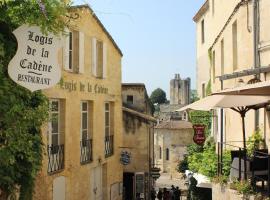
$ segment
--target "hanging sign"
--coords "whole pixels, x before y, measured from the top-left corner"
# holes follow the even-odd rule
[[[194,133],[193,140],[196,144],[201,145],[203,145],[205,141],[206,137],[205,139],[205,125],[197,124],[195,125],[193,125]]]
[[[154,167],[152,168],[151,169],[150,173],[152,177],[152,178],[156,180],[157,179],[160,177],[160,168]]]
[[[18,44],[18,48],[16,54],[10,62],[8,66],[8,71],[10,78],[18,84],[32,91],[49,88],[55,85],[60,81],[61,73],[58,62],[58,51],[60,47],[60,40],[54,35],[50,33],[48,35],[44,35],[41,31],[39,27],[35,26],[22,25],[13,32],[16,37]]]

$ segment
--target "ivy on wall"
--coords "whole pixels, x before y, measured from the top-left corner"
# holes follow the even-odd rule
[[[0,3],[0,199],[5,199],[10,194],[14,193],[16,188],[19,188],[20,194],[20,200],[31,200],[33,191],[35,178],[41,166],[43,150],[41,133],[40,129],[42,125],[48,119],[48,99],[39,91],[32,93],[26,89],[18,85],[9,78],[7,70],[8,63],[15,54],[17,47],[17,43],[12,31],[22,24],[39,25],[44,33],[51,32],[58,34],[64,30],[65,23],[63,20],[66,13],[66,9],[67,5],[61,1],[55,0],[45,0],[41,1],[31,0],[2,0]]]

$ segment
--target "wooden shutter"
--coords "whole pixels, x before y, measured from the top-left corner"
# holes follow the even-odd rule
[[[83,32],[79,32],[79,73],[84,73],[84,34]]]
[[[65,40],[64,38],[65,42],[64,49],[63,55],[64,53],[63,60],[64,58],[63,63],[63,67],[65,70],[69,70],[69,36],[70,38],[69,34],[69,30],[65,30],[67,31],[67,35],[64,36]]]
[[[97,76],[97,55],[96,57],[97,53],[96,45],[97,41],[96,38],[92,38],[92,74],[95,76]]]
[[[103,67],[102,65],[103,69],[102,71],[103,73],[103,78],[106,78],[107,76],[107,47],[106,43],[103,43]]]

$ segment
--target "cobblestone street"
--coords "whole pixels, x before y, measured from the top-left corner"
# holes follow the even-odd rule
[[[156,182],[155,188],[157,192],[159,189],[160,188],[165,188],[163,187],[170,188],[173,184],[176,188],[178,186],[181,191],[182,196],[187,194],[187,186],[183,183],[185,183],[185,179],[182,179],[180,175],[176,177],[171,177],[170,174],[165,173],[161,173],[161,175],[159,179]],[[180,200],[186,200],[186,196],[185,196]]]

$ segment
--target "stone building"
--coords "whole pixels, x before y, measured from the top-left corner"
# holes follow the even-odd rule
[[[186,151],[187,146],[193,142],[192,137],[193,139],[193,130],[192,125],[189,121],[172,120],[169,121],[164,121],[159,124],[155,127],[155,140],[154,138],[155,144],[155,165],[161,169],[161,172],[168,173],[173,177],[177,176],[178,172],[176,170],[179,161],[183,160],[184,156],[187,152]]]
[[[41,200],[62,200],[89,199],[93,200],[122,199],[122,190],[123,168],[120,162],[120,151],[119,147],[122,146],[122,108],[121,85],[121,64],[122,52],[112,38],[90,7],[86,5],[72,7],[69,13],[71,17],[67,36],[63,38],[64,46],[59,52],[59,61],[62,72],[62,80],[55,87],[41,91],[50,99],[50,121],[44,125],[42,133],[46,151],[42,163],[42,168],[37,178],[34,196],[34,199]]]
[[[153,129],[156,119],[152,115],[150,100],[149,100],[146,89],[144,84],[134,83],[124,83],[122,87],[123,115],[123,145],[121,148],[123,158],[126,157],[127,159],[122,161],[124,166],[123,179],[124,192],[125,200],[137,199],[139,196],[143,199],[149,199],[150,191],[152,184],[152,179],[150,175],[150,171],[154,161],[154,146]]]
[[[259,81],[263,82],[270,79],[270,50],[269,46],[270,36],[269,12],[270,6],[270,0],[264,0],[244,1],[238,0],[206,0],[193,19],[196,24],[196,36],[197,90],[200,97],[204,97],[207,83],[211,84],[212,92],[217,92],[225,89],[238,88],[241,92],[241,86]],[[238,143],[235,141],[243,141],[242,134],[241,119],[238,113],[227,109],[216,109],[214,116],[214,125],[212,134],[217,136],[218,140],[222,140],[228,143],[234,143],[234,145],[242,145],[242,142]],[[269,116],[267,110],[263,108],[257,111],[249,111],[246,116],[246,137],[248,138],[257,127],[261,128],[267,146],[269,142]]]
[[[181,79],[179,74],[175,74],[175,78],[170,81],[170,104],[174,105],[176,104],[185,105],[190,103],[190,78],[182,79]]]

